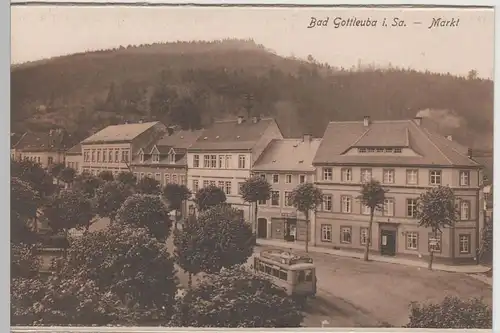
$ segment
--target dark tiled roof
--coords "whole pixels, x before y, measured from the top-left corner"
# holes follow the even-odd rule
[[[66,132],[62,130],[53,130],[46,132],[28,132],[24,134],[14,147],[17,149],[23,151],[64,151],[71,146],[70,139]]]
[[[190,130],[180,130],[182,131],[175,132],[171,135],[166,134],[156,143],[161,154],[164,150],[167,154],[172,146],[177,152],[177,149],[186,149],[190,147],[200,136],[202,134],[202,130],[188,131]],[[166,148],[167,147],[170,149],[166,150]]]
[[[82,147],[80,143],[78,143],[78,144],[74,146],[65,153],[68,155],[82,155]]]
[[[476,167],[480,165],[467,156],[467,148],[438,134],[427,127],[423,118],[420,126],[413,120],[372,121],[368,126],[364,126],[363,121],[331,122],[328,125],[319,148],[313,162],[315,164],[383,164],[406,165],[431,165]],[[409,147],[415,152],[417,156],[405,156],[396,154],[375,156],[371,155],[358,155],[344,154],[352,147]]]
[[[278,139],[272,140],[258,159],[254,164],[253,169],[259,171],[281,171],[303,171],[312,172],[314,169],[312,162],[318,148],[321,142],[321,139],[311,139],[310,141],[300,138],[298,139]]]
[[[240,125],[237,120],[216,121],[208,128],[203,131],[198,139],[188,150],[250,150],[262,136],[266,130],[271,124],[276,122],[273,118],[264,118],[254,123],[251,119],[246,119]]]

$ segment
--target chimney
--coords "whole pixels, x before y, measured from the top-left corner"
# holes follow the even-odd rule
[[[469,159],[472,159],[472,154],[473,156],[472,149],[470,148],[468,148],[467,155]]]
[[[238,115],[238,121],[237,119],[238,123],[238,124],[242,124],[244,119],[244,117],[240,115],[239,117]]]
[[[53,129],[50,129],[49,134],[51,137],[53,135],[54,131]]]
[[[170,136],[174,133],[174,129],[171,127],[169,127],[167,128],[168,136]]]
[[[422,121],[422,117],[416,117],[415,116],[414,121],[418,126],[420,126]]]
[[[143,119],[140,119],[139,122],[141,125],[143,123]]]
[[[364,116],[363,123],[365,127],[369,126],[370,122],[370,117],[368,116]]]
[[[303,137],[303,142],[311,142],[312,138],[311,134],[304,134]]]
[[[260,121],[260,117],[258,116],[254,116],[252,119],[253,123],[256,123]]]
[[[452,139],[452,135],[448,135],[446,138],[450,141],[454,141]]]

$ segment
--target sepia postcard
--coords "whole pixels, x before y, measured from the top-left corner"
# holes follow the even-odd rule
[[[493,189],[494,11],[492,7],[224,5],[41,4],[11,4],[10,245],[10,319],[12,332],[130,331],[221,328],[321,328],[344,331],[387,329],[396,332],[419,329],[493,329]]]

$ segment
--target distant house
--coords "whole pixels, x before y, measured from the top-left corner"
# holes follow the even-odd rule
[[[42,167],[47,167],[52,164],[59,163],[64,163],[65,152],[71,145],[71,139],[67,132],[61,129],[55,129],[47,132],[26,132],[12,148],[11,153],[16,159],[23,160],[30,160],[38,163],[42,165]]]
[[[187,151],[188,175],[188,187],[195,194],[199,189],[212,185],[221,188],[226,194],[227,202],[240,211],[246,219],[253,219],[249,204],[244,202],[240,194],[240,186],[251,174],[252,166],[273,139],[283,139],[282,133],[275,120],[271,118],[262,118],[258,117],[246,118],[241,116],[236,120],[216,121],[209,128],[205,129],[194,143]]]
[[[470,150],[449,138],[440,135],[428,128],[425,117],[406,120],[371,121],[368,116],[362,121],[329,122],[313,162],[317,169],[316,184],[324,192],[324,205],[316,215],[316,239],[319,246],[362,250],[366,243],[369,217],[369,209],[361,204],[356,198],[363,182],[376,178],[388,191],[383,210],[375,213],[371,249],[384,255],[428,255],[430,246],[434,246],[436,258],[457,262],[473,261],[479,242],[479,233],[483,224],[483,216],[480,212],[482,201],[482,166],[472,159]],[[418,226],[416,218],[417,197],[428,189],[439,185],[450,186],[454,191],[460,218],[454,228],[445,228],[435,240],[430,230]]]
[[[116,175],[121,172],[131,172],[130,165],[133,158],[137,155],[141,148],[157,141],[166,131],[166,126],[161,123],[157,122],[150,122],[115,125],[109,126],[87,138],[81,142],[83,156],[82,171],[97,175],[102,171],[109,171]]]
[[[132,170],[138,181],[146,176],[155,179],[163,186],[169,183],[173,183],[187,185],[187,149],[197,140],[202,131],[176,130],[172,128],[168,128],[166,133],[159,140],[140,148],[131,163]]]
[[[293,235],[297,241],[304,241],[306,237],[306,223],[305,218],[301,212],[297,212],[289,200],[291,192],[299,185],[307,182],[314,183],[315,179],[315,170],[312,164],[313,159],[322,139],[313,138],[309,135],[304,135],[303,138],[289,139],[273,139],[254,164],[251,170],[254,174],[266,179],[272,186],[271,199],[259,202],[257,230],[257,237],[264,238],[283,239],[287,236]],[[313,211],[309,214],[311,230],[315,230],[315,215]],[[314,233],[309,232],[309,240],[314,239]]]
[[[80,173],[82,168],[83,160],[82,145],[79,143],[66,151],[65,156],[65,160],[66,166],[73,169],[78,173]]]

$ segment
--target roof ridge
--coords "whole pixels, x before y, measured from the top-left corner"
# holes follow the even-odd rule
[[[454,164],[448,157],[434,142],[429,136],[430,136],[430,134],[427,129],[417,125],[413,123],[413,124],[426,138],[438,151],[441,155],[445,157],[445,158],[450,164],[454,165]]]
[[[479,165],[480,165],[479,163],[475,161],[471,158],[468,157],[470,156],[465,155],[461,152],[457,150],[451,145],[445,144],[445,146],[449,148],[459,155],[468,159]],[[426,129],[429,133],[431,135],[435,135],[439,136],[438,134],[434,134],[430,131],[427,129]],[[443,142],[445,142],[444,140],[448,140],[447,139],[443,137],[442,140],[443,138]],[[464,146],[464,148],[468,148],[466,147]],[[459,142],[458,144],[460,144]],[[441,136],[440,137],[441,139]]]

